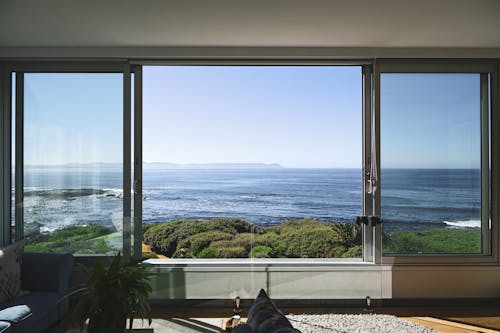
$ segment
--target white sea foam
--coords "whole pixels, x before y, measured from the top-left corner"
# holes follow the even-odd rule
[[[448,226],[460,228],[477,228],[481,227],[481,221],[479,220],[463,220],[459,221],[442,221]]]
[[[239,197],[242,199],[255,199],[259,196],[255,195],[240,195]]]
[[[108,192],[116,193],[119,194],[123,193],[123,189],[119,188],[104,188],[101,190]]]

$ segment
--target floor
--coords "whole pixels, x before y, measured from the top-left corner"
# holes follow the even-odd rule
[[[479,332],[483,333],[500,332],[500,307],[385,307],[373,309],[375,313],[391,314],[432,328],[443,333],[466,333]],[[222,319],[230,316],[231,312],[223,308],[195,308],[158,308],[154,310],[156,315],[168,313],[171,317],[182,318],[186,319],[176,319],[178,325],[193,326],[200,325],[199,332],[221,332],[217,328],[221,325]],[[283,313],[327,313],[331,312],[344,313],[359,313],[360,309],[351,308],[347,309],[321,308],[282,308]],[[202,330],[201,326],[205,326]]]
[[[443,333],[483,333],[500,332],[500,307],[402,307],[374,308],[374,313],[391,314],[432,328]],[[230,310],[222,308],[200,308],[199,307],[153,308],[153,322],[150,327],[146,321],[142,322],[138,320],[134,321],[134,333],[206,333],[221,332],[222,319],[231,316]],[[314,308],[283,308],[283,313],[359,313],[361,309]],[[72,333],[81,332],[77,329],[71,330],[65,329],[57,332]]]
[[[407,307],[400,307],[396,308],[380,308],[375,312],[391,314],[431,327],[441,332],[448,333],[457,333],[462,332],[466,333],[473,332],[500,332],[500,307]]]

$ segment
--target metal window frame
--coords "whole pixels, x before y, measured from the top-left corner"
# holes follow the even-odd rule
[[[70,61],[48,60],[38,62],[26,61],[4,63],[8,72],[26,73],[124,73],[123,96],[124,145],[123,149],[124,165],[123,183],[124,195],[123,218],[123,251],[124,259],[130,258],[133,246],[133,255],[136,259],[140,257],[142,250],[142,109],[142,66],[144,62],[150,65],[189,66],[212,66],[216,65],[233,66],[358,66],[362,67],[363,83],[363,118],[370,122],[372,118],[372,60],[302,60],[298,59],[266,60],[251,60],[213,59],[209,60],[179,60],[136,62],[129,63],[125,60],[111,61]],[[131,171],[129,167],[132,163],[131,156],[131,120],[132,112],[130,104],[132,91],[130,83],[131,73],[134,73],[134,103],[133,107],[134,127],[133,138],[134,142],[133,163],[134,170],[133,181],[134,205],[134,217],[131,217],[130,195],[131,191]],[[364,242],[364,262],[373,262],[373,231],[371,227],[363,226]],[[371,134],[363,136],[363,167],[370,171],[371,165],[366,160],[371,155]],[[16,206],[21,208],[16,210],[19,220],[16,220],[16,229],[21,230],[17,237],[22,237],[23,222],[22,217],[22,196],[19,196]],[[372,213],[372,199],[369,195],[370,203],[363,205],[363,214],[368,215]],[[16,178],[16,189],[23,189],[22,178]],[[346,261],[333,259],[329,262],[343,264]],[[366,173],[363,172],[362,185],[367,183]],[[18,110],[22,110],[22,95],[19,99]],[[18,155],[22,157],[22,143],[20,146]],[[363,125],[363,132],[372,126]],[[17,163],[21,169],[19,171],[22,175],[22,163]],[[135,241],[131,243],[132,233]],[[363,196],[362,201],[367,201]]]
[[[134,131],[133,135],[134,145],[134,180],[133,185],[134,200],[133,232],[134,236],[133,249],[133,255],[135,259],[140,259],[142,256],[142,241],[143,237],[142,228],[142,179],[143,175],[142,150],[142,116],[143,118],[142,107],[143,103],[142,98],[143,89],[142,82],[142,66],[135,65],[132,66],[134,74]]]
[[[336,66],[360,66],[362,78],[362,156],[361,178],[362,190],[361,196],[363,215],[375,215],[376,191],[373,195],[367,192],[371,179],[371,171],[375,167],[372,165],[373,143],[373,123],[374,119],[373,114],[374,89],[373,60],[362,59],[358,60],[292,59],[212,59],[208,60],[200,59],[158,59],[152,60],[149,59],[145,60],[135,60],[130,63],[141,67],[144,66],[259,66],[315,66],[319,67]],[[380,229],[380,225],[372,228],[370,225],[362,225],[363,250],[362,259],[355,264],[380,264],[380,256],[376,244],[381,243],[377,239],[377,234],[376,230]],[[344,265],[346,261],[339,258],[332,258],[327,261],[333,265]],[[141,178],[142,176],[142,152],[141,150],[140,163]],[[140,96],[142,102],[142,94],[136,94],[135,97]],[[141,210],[140,218],[142,223],[142,205]],[[140,83],[142,87],[142,69]],[[134,208],[134,214],[140,212]],[[141,135],[140,141],[142,149],[142,137]],[[142,134],[142,117],[141,119],[141,133]],[[142,116],[142,103],[140,112]],[[313,263],[316,259],[310,259]],[[140,157],[136,154],[136,158]]]
[[[380,175],[380,138],[381,134],[380,121],[381,116],[380,93],[380,78],[383,73],[476,73],[481,75],[481,173],[482,189],[481,193],[482,219],[483,228],[488,221],[484,219],[485,215],[484,210],[487,204],[491,220],[491,243],[486,239],[483,231],[482,236],[482,254],[472,255],[453,254],[447,255],[420,255],[412,256],[404,255],[398,256],[382,255],[382,242],[376,244],[380,258],[380,264],[451,264],[498,263],[500,257],[499,248],[500,238],[498,234],[500,213],[497,202],[500,194],[498,185],[500,180],[498,173],[500,169],[500,157],[497,131],[500,127],[500,117],[498,107],[498,75],[500,71],[500,66],[497,61],[483,60],[419,60],[409,59],[411,60],[386,60],[378,61],[375,70],[375,117],[377,123],[375,137],[377,148],[377,167]],[[381,199],[379,190],[376,197],[376,212],[380,214]],[[491,77],[490,87],[489,91],[484,87],[487,77]],[[488,103],[484,98],[485,93],[489,94],[490,107],[488,111]],[[484,168],[485,163],[491,167],[491,171]],[[381,240],[381,228],[376,237]]]
[[[145,61],[138,60],[131,62],[122,59],[110,61],[91,60],[87,61],[67,61],[61,60],[6,62],[0,63],[0,91],[3,95],[1,107],[0,128],[3,134],[0,154],[3,162],[2,167],[0,200],[3,210],[2,218],[4,222],[0,230],[0,241],[7,245],[11,240],[10,235],[11,143],[12,132],[11,125],[11,72],[50,73],[124,73],[124,78],[134,72],[134,104],[133,108],[134,126],[133,138],[134,142],[133,162],[134,168],[134,198],[142,198],[142,65],[187,66],[191,65],[208,66],[220,65],[301,66],[363,66],[363,180],[363,214],[368,215],[380,215],[380,188],[372,195],[367,195],[366,186],[369,179],[366,175],[366,170],[373,167],[380,175],[380,74],[392,72],[413,73],[432,72],[441,73],[486,72],[492,74],[490,96],[491,160],[491,204],[490,208],[492,223],[491,232],[492,242],[490,255],[464,256],[382,257],[381,230],[380,225],[363,231],[364,238],[363,251],[364,263],[387,264],[432,264],[436,263],[449,264],[491,263],[499,262],[500,233],[498,232],[500,213],[500,205],[496,204],[500,195],[499,181],[500,153],[499,135],[496,130],[500,128],[500,118],[498,100],[500,94],[498,80],[500,65],[497,60],[456,60],[450,59],[432,60],[413,59],[397,60],[300,60],[280,59],[266,60],[246,60],[218,59],[189,61],[184,59]],[[142,199],[134,200],[133,232],[134,236],[134,257],[139,257],[142,234]],[[129,85],[124,85],[124,117],[132,117],[132,110],[125,111],[126,105],[130,106],[131,90]],[[128,140],[130,146],[132,133],[124,131],[124,146]],[[127,183],[124,176],[124,190],[131,187],[130,173]],[[133,163],[130,158],[127,166]],[[331,264],[337,263],[332,259]]]
[[[11,243],[11,206],[12,204],[11,195],[12,183],[11,185],[12,151],[11,143],[12,123],[11,112],[12,104],[10,91],[12,87],[11,76],[5,64],[0,64],[0,134],[0,156],[1,160],[0,191],[1,223],[0,230],[0,245],[4,246]]]
[[[0,154],[2,158],[2,175],[0,179],[0,185],[2,189],[0,193],[0,202],[3,211],[0,232],[0,241],[1,245],[11,244],[11,211],[12,205],[11,201],[12,149],[12,113],[16,111],[16,147],[15,166],[17,175],[22,175],[24,171],[23,158],[23,134],[24,126],[23,122],[24,104],[24,73],[123,73],[123,188],[124,192],[123,211],[123,260],[129,260],[131,251],[131,144],[132,137],[131,128],[131,83],[130,79],[134,69],[127,61],[118,60],[118,61],[46,61],[35,62],[29,61],[0,63],[0,81],[1,85],[0,96],[2,100],[2,115],[0,119],[0,128],[3,134]],[[15,183],[16,202],[15,207],[16,216],[15,235],[16,240],[23,238],[24,225],[22,208],[23,202],[23,177],[16,176]],[[16,110],[12,110],[12,86],[11,79],[12,73],[16,73]],[[78,256],[78,258],[107,256],[103,255],[86,255]]]

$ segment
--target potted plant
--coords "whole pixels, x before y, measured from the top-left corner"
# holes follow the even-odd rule
[[[108,267],[98,258],[90,268],[81,265],[87,277],[87,281],[84,286],[71,293],[79,295],[70,317],[72,323],[83,329],[88,318],[87,333],[121,333],[125,332],[127,318],[129,321],[129,328],[131,330],[134,318],[148,319],[151,325],[151,310],[147,299],[152,289],[149,283],[149,278],[152,274],[146,267],[136,264],[122,264],[119,252],[112,260]]]

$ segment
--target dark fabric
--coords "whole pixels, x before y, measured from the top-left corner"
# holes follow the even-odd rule
[[[69,254],[41,253],[31,253],[27,252],[23,254],[21,268],[21,275],[22,289],[34,292],[57,292],[62,298],[68,289],[70,276],[73,269],[73,256]]]
[[[249,311],[248,316],[247,323],[251,328],[254,333],[294,333],[301,332],[293,328],[293,327],[288,320],[277,308],[263,289],[261,289],[257,297],[254,301]]]
[[[0,333],[11,333],[11,332],[10,325],[11,327],[10,323],[6,322],[4,322],[0,321]]]
[[[237,325],[234,331],[234,333],[253,333],[253,331],[251,327],[247,324],[241,324]]]
[[[27,306],[23,304],[23,305],[12,306],[4,309],[0,311],[0,319],[1,321],[5,321],[13,323],[16,323],[26,319],[32,315],[31,309]]]
[[[12,323],[12,332],[17,333],[19,332],[34,333],[42,332],[51,326],[59,320],[59,314],[58,305],[59,297],[57,293],[38,292],[22,296],[15,300],[4,303],[1,307],[9,307],[19,305],[26,305],[31,311],[32,315],[25,319],[17,323]]]

